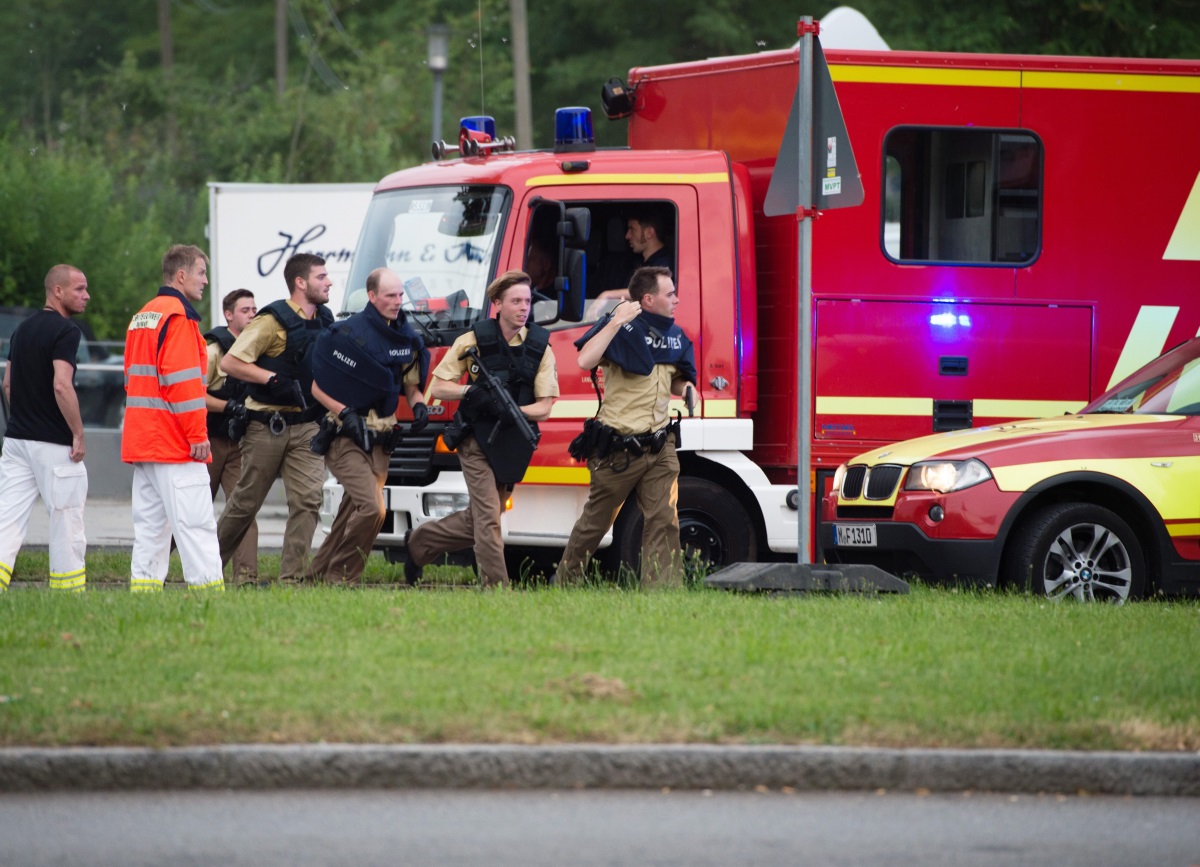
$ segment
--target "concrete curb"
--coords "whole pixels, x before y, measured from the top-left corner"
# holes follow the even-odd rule
[[[237,789],[244,790],[384,788],[421,789],[742,789],[952,791],[975,790],[1014,793],[1074,793],[1200,797],[1200,754],[1029,751],[1021,750],[951,750],[809,747],[653,745],[631,746],[323,745],[249,745],[158,749],[142,748],[0,749],[0,791]]]

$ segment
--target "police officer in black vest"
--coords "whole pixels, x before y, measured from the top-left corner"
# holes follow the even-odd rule
[[[248,421],[241,445],[244,469],[217,525],[222,563],[227,563],[247,533],[276,478],[283,478],[288,508],[279,579],[301,579],[308,565],[318,518],[325,467],[322,458],[311,451],[309,445],[318,430],[317,420],[324,415],[324,408],[311,397],[311,352],[319,334],[333,324],[333,315],[326,305],[331,284],[323,257],[304,253],[293,255],[285,265],[284,276],[290,291],[289,299],[267,304],[240,334],[220,364],[222,371],[250,384],[245,403]]]
[[[247,384],[225,374],[220,370],[219,363],[232,346],[236,338],[255,316],[257,311],[253,293],[244,287],[228,292],[222,301],[223,314],[227,324],[215,327],[204,335],[207,344],[206,405],[208,412],[208,429],[212,460],[209,465],[210,487],[214,499],[220,487],[228,500],[241,474],[241,451],[238,443],[230,434],[230,424],[234,424],[234,434],[238,439],[244,429],[246,412],[244,402],[248,389]],[[257,581],[257,526],[252,522],[242,542],[232,554],[233,584]]]
[[[408,559],[404,573],[410,584],[419,580],[422,567],[444,553],[473,547],[482,587],[509,586],[500,525],[505,502],[524,473],[533,452],[516,426],[507,420],[494,395],[480,383],[480,363],[507,388],[523,415],[532,422],[547,419],[559,390],[554,355],[548,345],[549,333],[537,324],[526,324],[531,311],[532,290],[528,273],[510,270],[499,277],[486,290],[497,317],[480,322],[457,339],[434,371],[429,394],[439,400],[462,400],[462,411],[472,429],[456,448],[470,497],[467,508],[436,521],[419,524],[407,534]]]
[[[403,429],[395,421],[401,392],[405,395],[414,417],[410,432],[420,432],[428,423],[428,412],[422,396],[430,355],[402,312],[403,288],[400,278],[388,268],[378,268],[366,280],[368,302],[362,311],[335,325],[318,338],[313,355],[313,396],[329,411],[312,449],[325,455],[326,466],[343,487],[343,496],[329,535],[314,558],[307,574],[310,579],[338,585],[358,582],[385,517],[384,489],[391,454]]]

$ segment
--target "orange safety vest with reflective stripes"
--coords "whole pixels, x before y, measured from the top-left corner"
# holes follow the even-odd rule
[[[206,345],[199,328],[199,315],[178,290],[162,286],[158,295],[133,316],[127,332],[124,357],[127,403],[122,434],[121,456],[124,462],[179,463],[191,462],[190,445],[208,440],[205,399]]]

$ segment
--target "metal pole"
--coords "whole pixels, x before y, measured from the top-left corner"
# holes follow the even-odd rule
[[[439,21],[428,26],[428,54],[427,65],[433,75],[433,104],[432,141],[437,142],[442,140],[442,106],[443,102],[442,81],[443,73],[448,69],[449,35],[449,26]]]
[[[432,131],[432,141],[437,142],[442,140],[442,108],[443,102],[442,75],[442,71],[433,71],[433,108]]]
[[[512,56],[514,84],[516,135],[517,148],[524,150],[532,149],[533,141],[531,107],[530,70],[526,0],[510,0],[510,12],[512,32]]]
[[[797,90],[799,139],[798,204],[798,299],[799,311],[798,370],[797,465],[798,528],[797,562],[802,565],[811,564],[811,535],[813,523],[813,506],[810,480],[811,472],[812,409],[813,405],[811,360],[812,311],[811,292],[811,264],[813,196],[812,191],[812,113],[813,17],[804,15],[801,20],[801,34],[799,56],[799,77]]]

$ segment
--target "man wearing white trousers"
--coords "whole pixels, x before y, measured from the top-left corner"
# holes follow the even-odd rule
[[[45,279],[45,308],[20,323],[11,338],[3,386],[10,410],[3,451],[0,457],[0,593],[8,590],[16,557],[24,541],[31,512],[39,495],[50,519],[49,574],[51,590],[83,591],[86,585],[84,511],[87,489],[84,431],[74,381],[81,331],[69,318],[84,312],[89,298],[86,277],[79,269],[62,263],[51,268]]]
[[[185,580],[192,589],[225,589],[206,464],[212,459],[207,429],[206,386],[207,351],[194,304],[201,300],[207,281],[207,256],[196,246],[174,245],[163,256],[163,287],[132,319],[127,333],[125,353],[127,404],[122,437],[122,459],[134,467],[132,499],[134,541],[131,562],[131,591],[161,591],[167,574],[172,535],[179,551]]]

